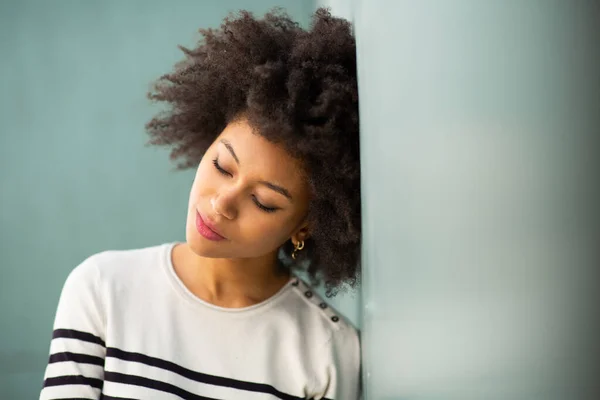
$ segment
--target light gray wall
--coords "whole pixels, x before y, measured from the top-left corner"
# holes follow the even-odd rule
[[[364,279],[363,284],[363,350],[367,400],[400,399],[445,400],[510,400],[598,399],[599,277],[599,241],[600,167],[600,47],[599,42],[600,10],[598,2],[533,0],[484,1],[474,0],[407,1],[355,0],[350,10],[357,27],[363,178]]]

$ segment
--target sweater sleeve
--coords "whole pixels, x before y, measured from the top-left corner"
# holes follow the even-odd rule
[[[39,400],[75,398],[80,399],[99,399],[102,391],[104,372],[104,361],[106,352],[105,339],[105,322],[100,285],[99,272],[95,262],[95,256],[92,256],[76,267],[68,276],[62,290],[55,318],[52,339],[50,345],[50,355]]]
[[[360,342],[358,333],[353,327],[347,326],[333,334],[329,344],[333,362],[330,371],[330,379],[328,387],[323,398],[335,400],[358,400],[362,398],[361,387],[361,357]]]

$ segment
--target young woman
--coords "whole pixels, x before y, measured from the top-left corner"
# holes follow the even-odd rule
[[[295,274],[301,270],[311,283],[323,281],[329,295],[357,283],[360,253],[360,182],[355,44],[350,24],[319,9],[309,30],[302,29],[283,12],[275,11],[258,20],[246,11],[226,19],[219,29],[202,30],[203,40],[193,49],[182,48],[187,58],[158,80],[149,98],[166,103],[168,109],[147,124],[151,144],[172,146],[171,156],[181,168],[197,168],[187,208],[186,242],[126,251],[107,251],[89,257],[69,274],[60,298],[41,399],[355,399],[359,397],[360,351],[357,331]]]

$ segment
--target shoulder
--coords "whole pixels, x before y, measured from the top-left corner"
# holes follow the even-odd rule
[[[310,336],[318,337],[318,341],[323,345],[329,347],[342,345],[347,350],[359,348],[359,331],[348,319],[332,306],[310,286],[301,279],[297,279],[292,283],[294,295],[291,300],[294,302],[295,314],[299,325],[303,331],[311,331],[306,333]]]
[[[67,284],[74,284],[86,286],[92,284],[99,285],[116,281],[126,280],[130,277],[139,276],[140,272],[147,274],[157,267],[163,259],[169,256],[168,252],[169,244],[164,244],[156,246],[136,249],[122,250],[108,250],[93,254],[85,259],[71,271],[67,279]]]
[[[312,288],[301,280],[292,282],[294,296],[291,296],[290,311],[296,320],[297,328],[302,338],[304,356],[309,358],[315,376],[314,381],[316,390],[315,397],[348,399],[357,399],[359,394],[361,355],[359,330],[343,315],[329,304]]]

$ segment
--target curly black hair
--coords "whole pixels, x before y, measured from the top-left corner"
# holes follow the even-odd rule
[[[171,146],[171,159],[178,162],[177,169],[196,167],[208,148],[229,122],[243,116],[262,137],[283,147],[304,166],[312,194],[308,215],[312,233],[294,266],[303,265],[314,282],[324,281],[327,296],[334,296],[341,288],[357,286],[360,276],[360,247],[361,241],[359,127],[355,40],[350,22],[332,16],[327,9],[321,8],[315,12],[309,29],[303,29],[280,9],[273,10],[260,19],[245,10],[227,17],[218,29],[200,29],[202,37],[194,49],[179,47],[187,56],[172,71],[157,80],[148,96],[151,100],[167,103],[169,109],[157,115],[146,125],[151,145]],[[290,240],[279,250],[288,257],[293,248]]]

